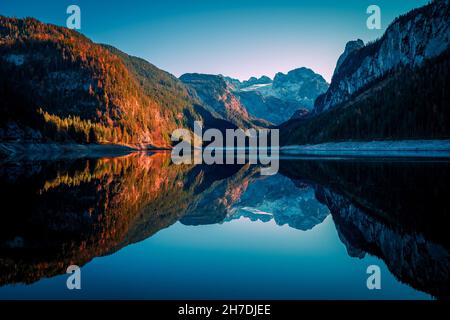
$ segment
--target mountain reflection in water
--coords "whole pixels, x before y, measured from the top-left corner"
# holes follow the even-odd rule
[[[131,244],[142,241],[177,222],[192,226],[226,223],[240,219],[266,222],[270,221],[304,231],[311,230],[331,215],[340,240],[346,247],[348,255],[357,259],[369,254],[381,258],[389,270],[400,282],[438,298],[449,298],[450,261],[448,236],[450,163],[429,161],[314,160],[289,159],[281,161],[279,174],[272,176],[261,176],[258,167],[247,165],[198,166],[172,164],[168,153],[132,154],[124,157],[67,161],[9,163],[0,165],[0,197],[3,208],[0,229],[0,291],[11,284],[30,284],[42,279],[64,274],[70,264],[83,266],[96,257],[111,255]]]

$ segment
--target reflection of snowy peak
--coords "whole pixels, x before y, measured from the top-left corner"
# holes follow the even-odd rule
[[[316,200],[313,187],[305,184],[300,188],[293,183],[290,179],[280,175],[276,175],[256,180],[248,187],[246,191],[232,207],[228,220],[237,219],[241,217],[247,218],[253,221],[257,220],[267,222],[273,219],[278,225],[286,225],[301,230],[308,230],[321,223],[329,213],[328,209],[318,201]]]

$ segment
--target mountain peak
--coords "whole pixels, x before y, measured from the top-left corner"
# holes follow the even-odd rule
[[[281,72],[277,73],[274,78],[273,83],[274,88],[283,86],[287,82],[292,82],[296,83],[304,81],[309,81],[313,79],[316,79],[322,82],[326,82],[321,75],[317,74],[311,69],[304,67],[294,69],[285,74]]]
[[[339,71],[339,69],[347,57],[353,52],[361,48],[365,45],[363,41],[360,39],[356,39],[358,40],[354,40],[347,42],[344,51],[339,58],[337,62],[333,76],[334,77]]]
[[[355,40],[348,41],[345,47],[345,51],[352,51],[356,49],[358,49],[364,46],[365,45],[363,40],[359,39]]]

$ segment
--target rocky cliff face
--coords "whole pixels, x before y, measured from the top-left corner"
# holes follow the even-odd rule
[[[307,68],[299,68],[290,71],[286,74],[280,73],[276,73],[272,86],[272,95],[283,100],[295,101],[307,109],[311,109],[317,96],[328,90],[328,85],[322,76]]]
[[[252,116],[264,119],[274,124],[280,124],[288,120],[300,109],[312,110],[316,98],[328,89],[328,84],[321,75],[314,73],[311,69],[305,68],[299,68],[290,71],[286,74],[280,72],[276,74],[273,80],[266,76],[258,78],[252,77],[248,80],[241,82],[239,80],[228,77],[223,77],[235,95],[239,97],[241,102]]]
[[[183,83],[192,88],[205,107],[217,114],[223,119],[229,121],[238,127],[247,128],[262,126],[266,126],[269,124],[261,120],[251,116],[238,97],[233,92],[234,88],[222,75],[214,75],[191,73],[193,74],[185,74],[180,77],[180,79]]]
[[[258,92],[265,97],[271,97],[296,105],[295,109],[291,110],[290,114],[282,114],[287,119],[298,109],[301,107],[312,109],[314,104],[314,100],[328,89],[328,85],[321,75],[317,74],[310,69],[304,67],[296,69],[290,71],[286,74],[280,72],[276,74],[272,82],[263,81],[263,77],[257,80],[255,79],[252,85],[248,86],[241,86],[241,91],[248,92]]]
[[[357,50],[358,50],[364,47],[364,42],[360,39],[353,41],[349,41],[346,45],[344,51],[338,60],[333,74],[333,77],[340,72],[339,70],[341,66],[350,54]]]
[[[347,44],[345,51],[338,61],[330,87],[326,93],[317,99],[315,107],[316,112],[321,112],[346,101],[354,94],[361,90],[375,80],[382,77],[391,71],[401,66],[420,66],[427,59],[435,57],[444,52],[450,43],[450,11],[449,0],[436,0],[428,5],[412,11],[396,19],[388,28],[383,36],[375,42],[362,46],[362,41],[352,41]]]

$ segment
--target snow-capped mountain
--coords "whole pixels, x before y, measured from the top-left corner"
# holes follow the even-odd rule
[[[240,99],[250,114],[256,117],[264,119],[275,124],[279,124],[290,119],[299,109],[303,109],[312,110],[316,98],[328,89],[328,84],[322,76],[305,67],[296,69],[290,71],[286,74],[280,72],[276,74],[273,80],[266,76],[261,76],[260,78],[252,77],[248,80],[242,82],[237,79],[227,77],[223,77],[229,86]]]
[[[308,109],[312,109],[317,96],[323,93],[328,89],[328,85],[324,78],[310,69],[302,67],[290,71],[286,74],[279,72],[275,76],[272,82],[269,78],[264,76],[258,79],[254,78],[250,78],[248,81],[244,81],[239,88],[242,92],[256,91],[260,93],[265,97],[274,97],[284,101],[294,102],[303,107]]]

